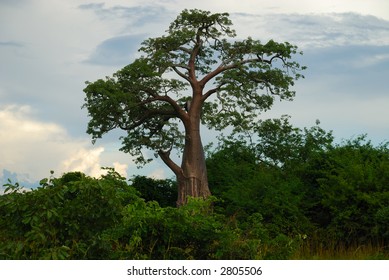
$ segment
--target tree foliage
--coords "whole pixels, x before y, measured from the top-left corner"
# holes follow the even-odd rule
[[[156,201],[162,207],[172,206],[172,207],[176,206],[177,192],[177,186],[176,182],[170,179],[155,179],[144,176],[135,176],[131,179],[132,185],[135,189],[139,191],[141,197],[145,199],[145,201]]]
[[[179,204],[183,204],[186,196],[210,196],[208,187],[204,153],[200,134],[200,123],[211,129],[221,130],[230,126],[235,133],[254,129],[260,113],[270,109],[275,99],[292,100],[295,94],[292,88],[296,79],[303,77],[301,71],[306,68],[293,59],[298,52],[297,47],[287,42],[279,43],[272,40],[264,44],[260,41],[250,37],[243,40],[232,40],[236,35],[227,13],[212,13],[195,9],[182,11],[178,17],[171,23],[165,35],[145,40],[140,49],[142,55],[133,62],[109,77],[92,82],[87,82],[85,104],[91,119],[87,131],[94,141],[113,129],[119,128],[127,133],[122,138],[121,150],[136,157],[137,162],[143,164],[153,160],[144,156],[144,149],[152,150],[177,176]],[[169,155],[174,147],[183,152],[181,165],[174,162]],[[185,192],[189,189],[194,192]]]
[[[201,101],[203,123],[210,128],[222,129],[231,125],[238,131],[246,130],[251,127],[259,112],[270,109],[276,96],[282,99],[291,100],[296,93],[290,89],[296,79],[303,77],[299,72],[306,68],[291,60],[292,56],[297,53],[297,47],[287,43],[278,43],[272,40],[265,44],[251,38],[239,41],[230,41],[236,35],[227,13],[215,14],[199,10],[184,10],[170,26],[165,36],[145,40],[140,49],[143,55],[110,77],[92,82],[87,82],[85,104],[91,118],[88,127],[88,132],[96,140],[112,129],[119,128],[129,133],[122,140],[122,150],[138,157],[139,162],[145,163],[141,147],[157,151],[170,149],[173,144],[182,148],[184,135],[177,125],[177,119],[187,123],[187,115],[183,108],[186,101],[194,98],[194,90],[202,91],[209,82],[209,88],[202,92]],[[172,78],[171,72],[175,73],[177,78]],[[191,87],[192,91],[184,91]]]

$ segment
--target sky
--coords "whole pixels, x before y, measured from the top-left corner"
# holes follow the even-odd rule
[[[305,53],[297,59],[308,68],[303,79],[295,84],[296,96],[294,101],[278,103],[261,118],[274,118],[286,114],[291,116],[291,122],[300,128],[313,126],[316,120],[320,120],[322,129],[332,131],[337,140],[349,139],[366,133],[375,145],[389,140],[389,0],[303,0],[299,1],[281,0],[206,0],[159,0],[117,0],[93,2],[93,0],[0,0],[0,182],[1,186],[9,178],[28,186],[50,175],[50,170],[54,170],[54,175],[59,176],[65,172],[78,170],[92,176],[99,176],[102,167],[113,167],[120,173],[128,178],[138,174],[159,178],[169,178],[173,175],[159,159],[142,169],[137,168],[130,155],[120,152],[119,132],[112,133],[92,145],[90,136],[85,133],[88,120],[87,111],[83,110],[85,81],[93,81],[110,75],[130,63],[139,55],[138,50],[142,41],[148,38],[162,36],[169,25],[183,9],[195,8],[215,12],[228,12],[237,33],[237,40],[250,36],[265,42],[271,39],[282,42],[287,41],[298,46]],[[203,135],[204,142],[212,141],[213,135]]]

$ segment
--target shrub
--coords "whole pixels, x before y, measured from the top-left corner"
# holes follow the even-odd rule
[[[126,184],[125,180],[112,170],[100,179],[95,179],[78,172],[67,173],[60,178],[43,179],[39,188],[23,193],[18,192],[18,185],[7,184],[13,191],[0,197],[0,258],[5,259],[74,259],[99,258],[99,237],[102,232],[120,221],[122,209],[124,205],[133,201],[139,200],[134,189]]]

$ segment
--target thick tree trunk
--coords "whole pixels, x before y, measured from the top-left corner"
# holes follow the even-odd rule
[[[181,168],[182,172],[178,175],[177,173],[178,193],[177,207],[186,204],[188,196],[205,198],[211,195],[208,184],[208,179],[204,151],[200,136],[199,125],[199,120],[198,123],[191,123],[186,129],[186,136]]]
[[[180,171],[179,173],[176,173],[178,186],[178,195],[177,206],[179,207],[187,203],[187,199],[189,196],[194,197],[201,197],[205,198],[211,195],[208,184],[208,179],[204,151],[200,134],[200,117],[202,108],[201,89],[194,93],[193,98],[187,109],[188,113],[187,118],[184,122],[185,130],[185,144]]]
[[[164,162],[176,175],[178,187],[178,193],[177,206],[179,207],[187,203],[188,196],[205,198],[211,195],[208,184],[207,170],[206,167],[205,156],[200,134],[200,118],[201,104],[194,102],[195,106],[192,107],[186,118],[184,123],[185,127],[185,145],[183,153],[182,162],[181,166],[179,166],[172,161],[170,157],[170,151],[159,151],[159,155]]]

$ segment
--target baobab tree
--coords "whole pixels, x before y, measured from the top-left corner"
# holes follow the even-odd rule
[[[232,24],[228,13],[214,13],[195,9],[182,11],[178,17],[171,23],[164,36],[146,39],[139,50],[143,54],[131,63],[109,77],[88,83],[84,90],[86,94],[84,107],[87,108],[90,118],[87,131],[92,137],[93,142],[111,130],[118,128],[126,132],[126,136],[121,137],[122,145],[120,150],[136,157],[137,163],[143,164],[152,160],[145,157],[144,150],[151,150],[170,168],[177,178],[178,192],[177,206],[185,204],[188,196],[199,197],[206,197],[211,194],[208,183],[204,151],[200,133],[201,124],[218,132],[230,126],[234,133],[244,132],[253,128],[260,113],[270,109],[275,99],[292,100],[295,94],[291,88],[296,80],[301,77],[301,71],[305,68],[292,59],[292,55],[297,54],[297,47],[287,42],[279,43],[272,40],[264,44],[250,37],[243,40],[233,40],[237,33],[231,28]],[[181,164],[176,163],[170,155],[174,148],[182,153]]]

